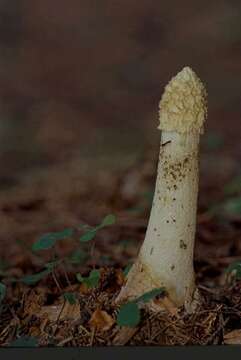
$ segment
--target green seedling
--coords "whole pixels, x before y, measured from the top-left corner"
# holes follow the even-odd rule
[[[32,249],[34,251],[46,250],[52,248],[58,240],[61,240],[69,238],[73,235],[73,229],[68,228],[60,232],[56,232],[48,233],[42,236],[33,244]]]
[[[141,316],[139,306],[142,303],[147,303],[158,295],[162,295],[165,291],[164,288],[158,288],[160,289],[155,289],[144,294],[133,301],[127,303],[121,306],[117,317],[117,323],[119,326],[123,326],[134,327],[138,325],[141,319]]]
[[[64,294],[64,299],[71,305],[72,305],[76,304],[77,300],[75,294],[73,293],[67,292],[65,293]]]
[[[9,344],[9,347],[28,347],[26,348],[38,347],[38,343],[37,338],[33,337],[29,337],[26,336],[22,337],[21,337],[15,340]]]
[[[95,238],[96,235],[98,230],[100,230],[105,227],[113,225],[116,221],[116,217],[112,214],[110,214],[106,216],[99,225],[93,228],[91,228],[86,232],[79,238],[80,242],[87,242]],[[82,227],[83,229],[83,226]]]
[[[100,278],[100,271],[98,270],[92,270],[89,275],[88,277],[84,277],[80,274],[78,273],[76,276],[76,277],[79,282],[84,284],[87,285],[88,288],[93,288],[98,286]]]

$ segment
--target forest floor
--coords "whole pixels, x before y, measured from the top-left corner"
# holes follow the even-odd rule
[[[156,173],[157,149],[150,149],[130,166],[120,171],[97,171],[95,175],[89,178],[74,164],[58,164],[50,169],[26,176],[19,183],[6,186],[0,193],[1,226],[0,233],[0,346],[92,346],[115,345],[182,345],[241,344],[241,183],[239,159],[221,147],[218,141],[211,140],[202,149],[201,176],[195,252],[195,264],[196,280],[202,299],[194,314],[187,314],[181,309],[177,309],[163,293],[159,299],[166,308],[165,312],[154,314],[144,309],[140,309],[140,319],[135,321],[130,313],[125,325],[114,300],[125,281],[129,267],[134,261],[145,235],[152,199]]]

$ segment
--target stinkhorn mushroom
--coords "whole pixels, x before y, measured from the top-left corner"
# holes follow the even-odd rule
[[[178,307],[184,305],[187,309],[191,305],[195,291],[195,280],[193,264],[193,258],[196,222],[197,201],[199,173],[199,140],[207,114],[206,95],[205,87],[191,68],[185,67],[167,85],[159,105],[159,115],[161,135],[160,152],[157,177],[153,202],[145,239],[138,256],[127,277],[127,281],[117,298],[117,302],[131,301],[151,289],[164,287],[171,301]]]

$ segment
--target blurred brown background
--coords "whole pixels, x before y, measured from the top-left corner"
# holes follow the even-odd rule
[[[202,138],[202,147],[196,257],[210,270],[207,259],[229,257],[222,263],[223,268],[241,254],[240,230],[239,225],[231,225],[226,212],[221,221],[216,222],[208,217],[209,210],[226,200],[225,186],[234,180],[240,187],[229,194],[231,202],[223,207],[240,214],[240,200],[241,140],[241,0],[202,1],[102,0],[41,0],[0,0],[0,209],[1,215],[0,238],[0,271],[2,259],[16,270],[14,276],[29,273],[34,263],[35,268],[41,267],[31,253],[31,244],[42,234],[52,231],[59,231],[67,227],[77,227],[80,223],[97,224],[110,212],[117,216],[118,225],[108,232],[99,234],[94,257],[110,256],[115,264],[123,264],[134,258],[143,239],[149,215],[156,175],[156,165],[159,151],[158,104],[166,83],[185,66],[191,66],[207,86],[209,107],[206,130]],[[73,246],[72,242],[66,241],[61,251],[66,254],[66,246]],[[211,266],[221,268],[218,262],[210,262]],[[130,244],[125,248],[120,244],[127,240]]]
[[[57,163],[74,162],[76,167],[85,166],[86,171],[92,167],[91,159],[98,159],[99,167],[125,166],[126,162],[131,163],[138,153],[158,144],[159,134],[156,128],[158,123],[157,112],[159,99],[168,80],[186,65],[190,65],[207,85],[209,97],[208,139],[214,142],[221,138],[226,152],[240,158],[241,108],[241,4],[240,0],[198,1],[177,1],[126,0],[118,1],[76,0],[65,1],[61,0],[22,0],[1,0],[0,7],[0,130],[1,161],[0,186],[5,187],[11,185],[19,174],[31,173],[33,169],[45,168]]]

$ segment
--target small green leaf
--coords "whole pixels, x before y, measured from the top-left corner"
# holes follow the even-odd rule
[[[126,278],[132,266],[132,264],[130,264],[126,266],[123,272],[123,273]]]
[[[87,260],[88,256],[88,255],[85,251],[78,249],[72,253],[68,259],[69,262],[73,264],[82,264]]]
[[[38,346],[38,342],[36,338],[34,337],[30,337],[24,336],[26,337],[22,337],[15,340],[11,343],[10,342],[9,347],[36,347]]]
[[[81,283],[83,283],[85,279],[80,273],[77,273],[76,276],[77,280]]]
[[[101,225],[100,223],[100,227],[103,227],[112,225],[116,222],[116,218],[115,215],[111,214],[108,215],[103,219]]]
[[[84,225],[78,226],[81,228],[88,229],[85,234],[84,234],[78,239],[82,242],[87,242],[93,239],[96,235],[97,231],[104,227],[109,226],[115,223],[116,221],[116,217],[112,214],[108,214],[103,220],[100,225],[91,228],[89,225]]]
[[[117,324],[120,326],[126,326],[135,327],[140,321],[140,311],[138,307],[138,303],[142,302],[146,303],[148,302],[156,296],[161,294],[165,292],[164,288],[158,288],[150,291],[137,298],[137,299],[131,302],[129,302],[121,306],[117,317]]]
[[[73,229],[68,228],[60,232],[54,232],[45,234],[42,236],[33,244],[32,249],[34,251],[44,250],[52,248],[55,245],[56,241],[65,239],[70,237],[73,233]]]
[[[229,265],[229,267],[224,271],[227,273],[233,273],[234,271],[234,275],[237,280],[240,280],[241,278],[241,261],[236,261],[238,262],[235,262]]]
[[[88,277],[82,277],[82,275],[78,273],[76,276],[77,280],[82,283],[86,284],[88,288],[92,288],[98,286],[98,285],[100,278],[100,271],[98,270],[92,270],[89,275]]]
[[[50,234],[46,234],[41,237],[33,244],[32,249],[34,251],[44,250],[52,248],[55,244],[56,240],[52,233],[48,233]]]
[[[230,199],[224,203],[223,208],[224,212],[228,215],[241,215],[241,197],[237,197]]]
[[[148,302],[156,296],[159,295],[164,294],[165,290],[164,288],[156,288],[158,289],[154,289],[144,294],[135,300],[137,302],[142,302],[146,303]]]
[[[92,288],[93,287],[99,286],[98,285],[100,278],[100,271],[98,270],[92,270],[90,273],[88,281],[88,286]]]
[[[31,285],[35,284],[41,280],[47,275],[50,273],[50,269],[47,269],[43,271],[32,275],[27,275],[23,277],[19,280],[18,281],[25,283],[27,285]]]
[[[73,235],[74,230],[71,228],[67,228],[62,231],[60,232],[53,233],[56,240],[63,240],[69,238]]]
[[[76,297],[74,293],[65,292],[67,293],[64,293],[64,299],[69,302],[69,304],[73,305],[76,304],[77,300],[76,301]]]
[[[137,304],[134,302],[130,302],[121,306],[119,312],[117,316],[117,324],[120,326],[124,326],[135,327],[140,321],[140,311]]]
[[[93,239],[96,235],[96,230],[91,230],[87,232],[78,239],[82,242],[87,242]]]
[[[1,304],[5,297],[6,293],[6,286],[2,283],[0,283],[0,304]]]

